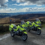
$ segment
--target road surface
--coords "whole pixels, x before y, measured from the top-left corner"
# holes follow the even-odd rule
[[[0,45],[45,45],[45,28],[42,28],[42,34],[40,36],[35,34],[35,33],[30,32],[32,33],[28,33],[28,38],[26,42],[22,41],[21,37],[17,36],[16,35],[13,39],[10,35],[10,33],[2,35],[0,35]]]

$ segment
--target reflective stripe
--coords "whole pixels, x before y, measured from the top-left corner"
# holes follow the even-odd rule
[[[21,32],[22,31],[26,29],[19,27],[21,26],[17,26],[18,30],[19,28]]]

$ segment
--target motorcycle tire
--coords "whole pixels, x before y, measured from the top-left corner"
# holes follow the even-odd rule
[[[37,35],[41,35],[41,30],[38,29],[37,34]]]
[[[28,26],[27,31],[30,32],[30,27],[29,28]]]
[[[23,34],[22,37],[23,41],[26,41],[28,37],[27,34]]]
[[[11,30],[10,35],[11,33],[11,37],[14,37],[14,34]]]
[[[30,29],[26,29],[28,30],[29,33],[30,31]]]

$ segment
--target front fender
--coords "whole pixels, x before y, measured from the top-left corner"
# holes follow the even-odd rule
[[[27,34],[27,32],[22,32],[25,34]]]
[[[41,28],[39,27],[37,28],[41,30]]]

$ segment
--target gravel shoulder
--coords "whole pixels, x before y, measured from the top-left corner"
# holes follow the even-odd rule
[[[35,35],[37,34],[30,32],[32,33],[28,32],[28,38],[26,42],[25,42],[20,38],[22,37],[16,36],[13,38],[10,36],[10,33],[2,35],[0,35],[0,45],[45,45],[45,28],[42,28],[42,34],[40,35]]]

